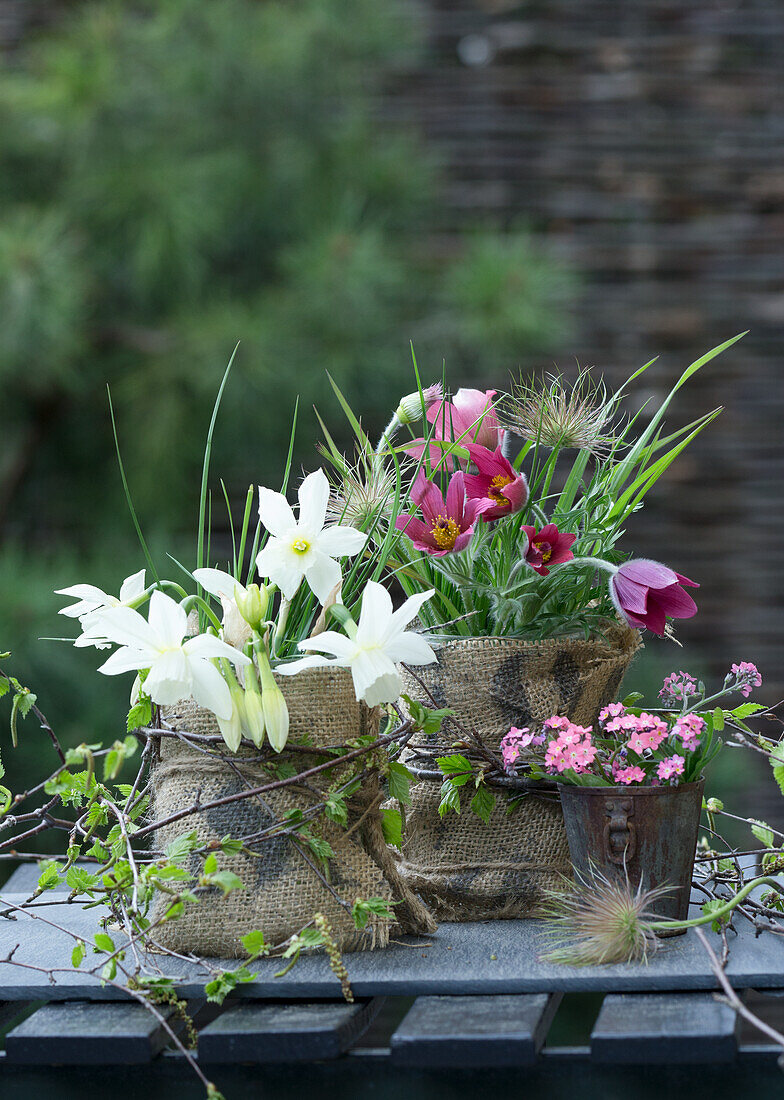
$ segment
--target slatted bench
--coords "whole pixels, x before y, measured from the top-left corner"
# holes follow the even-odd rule
[[[506,922],[441,926],[435,936],[391,946],[387,951],[345,956],[357,1003],[345,1004],[323,956],[304,957],[283,980],[273,977],[280,964],[267,959],[256,965],[257,977],[220,1008],[204,1003],[203,980],[189,964],[161,957],[156,963],[174,977],[199,1026],[198,1060],[204,1071],[229,1097],[258,1096],[301,1099],[306,1088],[326,1100],[369,1094],[388,1100],[452,1097],[495,1100],[524,1088],[527,1100],[570,1095],[659,1099],[672,1089],[676,1098],[692,1087],[713,1098],[746,1096],[761,1088],[770,1096],[784,1095],[778,1048],[739,1026],[734,1011],[714,998],[716,982],[703,949],[691,934],[671,941],[645,965],[574,969],[547,965],[537,959],[541,946],[537,922]],[[0,960],[16,947],[13,959],[55,969],[53,976],[0,963],[0,1030],[5,1048],[0,1057],[1,1100],[80,1096],[96,1084],[116,1090],[120,1100],[200,1097],[204,1092],[181,1056],[167,1046],[167,1033],[144,1008],[70,967],[71,938],[22,914],[16,920],[0,919]],[[735,988],[755,991],[755,1012],[764,1003],[770,1016],[784,1018],[784,943],[772,936],[756,939],[739,924],[726,972]],[[88,938],[96,926],[97,915],[47,893],[46,916]],[[31,888],[30,869],[21,869],[0,892],[1,901],[19,902]],[[566,1027],[576,1005],[583,1013],[583,1025]]]

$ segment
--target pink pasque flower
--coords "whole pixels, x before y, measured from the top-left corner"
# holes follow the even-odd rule
[[[660,780],[670,780],[684,774],[685,762],[685,758],[676,754],[659,761],[657,768],[657,774]]]
[[[514,469],[499,447],[494,452],[482,446],[468,443],[467,448],[478,473],[465,475],[465,486],[468,497],[479,502],[478,510],[485,521],[491,521],[519,511],[525,504],[528,498],[528,486],[525,477]]]
[[[760,687],[762,684],[762,677],[757,668],[753,663],[744,661],[739,663],[734,663],[731,667],[731,672],[736,676],[736,686],[742,695],[747,698],[751,693],[753,687]]]
[[[500,427],[494,406],[495,390],[482,391],[468,388],[460,388],[451,400],[438,400],[427,409],[426,418],[432,426],[431,440],[437,442],[457,442],[458,446],[475,443],[493,450],[503,442],[504,432]],[[430,465],[435,470],[454,467],[455,456],[446,454],[443,448],[430,441],[428,448]],[[406,454],[419,459],[427,446],[424,439],[418,438],[405,448]]]
[[[636,727],[627,741],[628,748],[641,756],[646,750],[655,751],[667,736],[668,728],[665,722],[653,715],[647,713],[643,713],[635,718]]]
[[[643,783],[646,778],[645,773],[641,767],[637,766],[631,766],[614,770],[614,777],[617,784],[630,785],[634,783]]]
[[[699,737],[703,732],[705,724],[704,719],[695,714],[688,714],[678,718],[670,733],[681,740],[684,748],[689,751],[695,751],[700,744]]]
[[[528,548],[525,555],[526,560],[533,570],[543,576],[547,576],[549,572],[548,566],[560,564],[574,557],[573,553],[570,548],[577,538],[576,534],[560,533],[556,524],[547,524],[537,532],[534,526],[521,525],[528,538]]]
[[[610,578],[610,595],[617,609],[631,626],[648,629],[663,637],[667,617],[678,618],[690,618],[696,613],[697,607],[691,596],[685,592],[682,586],[700,587],[697,583],[650,559],[635,559],[622,564]]]
[[[398,515],[394,526],[407,535],[417,549],[435,557],[462,550],[472,538],[480,502],[466,499],[463,472],[458,470],[450,479],[445,500],[437,486],[426,478],[424,471],[420,470],[411,489],[411,497],[420,509],[423,519],[409,515]]]
[[[659,692],[659,697],[666,702],[674,700],[680,700],[697,692],[697,683],[694,677],[682,670],[669,675],[664,679],[662,688]]]

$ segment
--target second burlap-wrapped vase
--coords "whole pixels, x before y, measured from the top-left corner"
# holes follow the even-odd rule
[[[556,888],[572,870],[562,812],[556,793],[530,791],[509,814],[507,793],[495,787],[496,803],[487,825],[468,808],[473,792],[468,784],[460,789],[461,813],[439,816],[440,782],[425,779],[413,785],[406,815],[401,874],[441,920],[459,921],[534,916],[545,890]],[[404,692],[425,705],[452,708],[460,725],[479,735],[486,747],[498,753],[501,740],[511,727],[538,729],[551,714],[565,715],[579,725],[593,726],[600,710],[615,698],[624,675],[641,642],[639,632],[619,623],[610,623],[601,638],[564,637],[535,641],[503,637],[446,639],[438,649],[438,663],[416,671],[420,681],[404,671]],[[437,770],[436,758],[456,751],[451,747],[460,735],[449,718],[438,735],[410,741],[406,759],[420,770]]]
[[[402,931],[432,932],[436,923],[402,878],[384,841],[380,809],[382,794],[379,770],[384,749],[312,776],[304,782],[207,809],[208,804],[275,781],[260,759],[278,766],[278,774],[300,773],[330,759],[322,754],[284,750],[280,755],[243,749],[239,754],[229,754],[223,744],[160,737],[160,755],[153,772],[152,812],[156,821],[194,805],[205,807],[156,831],[155,846],[162,850],[178,837],[195,830],[200,843],[218,842],[224,837],[245,838],[250,853],[219,855],[219,869],[235,872],[244,885],[224,898],[218,888],[205,891],[197,904],[186,905],[180,918],[162,924],[153,937],[161,946],[178,952],[225,958],[245,956],[241,940],[249,931],[261,929],[268,944],[281,943],[321,913],[326,917],[339,948],[348,951],[386,946],[391,922],[371,917],[366,928],[358,931],[349,910],[356,899],[380,898],[395,904],[393,910]],[[290,716],[289,744],[316,748],[342,745],[359,737],[378,734],[378,713],[356,700],[350,671],[339,668],[317,668],[277,679],[286,699]],[[304,843],[282,836],[252,839],[295,811],[306,813],[321,801],[319,793],[335,787],[365,770],[360,788],[347,801],[348,819],[344,828],[321,814],[307,825],[312,834],[329,844],[334,853],[324,868]],[[165,727],[182,734],[215,735],[220,732],[213,714],[186,700],[163,713]],[[153,921],[170,905],[171,895],[161,894],[153,910]],[[198,875],[202,860],[193,855],[187,868]]]

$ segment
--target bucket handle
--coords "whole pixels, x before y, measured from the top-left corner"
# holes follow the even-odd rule
[[[633,802],[629,799],[606,799],[605,810],[609,819],[605,825],[603,837],[605,858],[608,862],[619,865],[627,864],[632,858],[636,849],[636,827],[630,819],[634,812]]]

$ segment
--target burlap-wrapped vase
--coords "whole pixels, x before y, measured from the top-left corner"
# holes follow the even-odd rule
[[[513,813],[508,814],[508,793],[495,787],[496,803],[487,825],[468,808],[474,790],[461,788],[461,813],[439,816],[440,782],[425,779],[411,787],[411,804],[406,810],[404,841],[400,870],[405,879],[442,920],[460,921],[534,916],[544,890],[556,887],[572,871],[563,817],[557,794],[528,792]],[[511,726],[537,728],[550,716],[559,713],[584,726],[594,725],[600,710],[615,698],[624,675],[641,642],[639,632],[612,622],[601,637],[590,639],[565,637],[534,641],[509,638],[452,638],[438,647],[438,663],[415,670],[432,695],[432,700],[415,678],[404,671],[404,692],[426,705],[452,708],[459,723],[479,734],[486,746],[495,751]],[[437,769],[436,757],[449,754],[460,735],[449,718],[438,735],[411,741],[406,759],[424,770]]]
[[[371,918],[366,928],[358,932],[348,909],[357,898],[379,897],[391,902],[401,931],[433,932],[435,921],[402,878],[382,834],[380,806],[383,797],[378,771],[380,749],[357,763],[339,765],[307,780],[321,792],[349,779],[359,768],[373,768],[348,803],[348,821],[345,829],[321,815],[309,826],[313,834],[328,842],[335,854],[324,871],[307,847],[283,836],[247,842],[254,854],[218,855],[220,869],[233,871],[244,884],[224,898],[217,888],[202,893],[199,903],[186,905],[181,918],[161,924],[154,937],[165,949],[227,959],[245,956],[240,938],[258,928],[270,945],[284,941],[321,912],[327,919],[339,948],[346,951],[383,947],[389,942],[390,921]],[[162,736],[152,779],[154,820],[160,820],[187,807],[212,801],[272,782],[276,778],[263,768],[254,750],[216,756],[199,744]],[[357,702],[349,670],[325,667],[278,679],[290,710],[290,744],[312,747],[336,746],[378,731],[378,713]],[[196,812],[156,831],[155,845],[161,851],[177,837],[195,830],[201,842],[247,837],[267,829],[293,809],[305,812],[320,799],[304,786],[296,785]],[[164,723],[172,730],[199,735],[220,733],[213,714],[186,700],[163,713]],[[300,772],[328,759],[324,755],[285,751],[272,761]],[[170,895],[161,894],[151,915],[155,920],[171,902]],[[199,873],[202,861],[194,855],[187,869]]]

